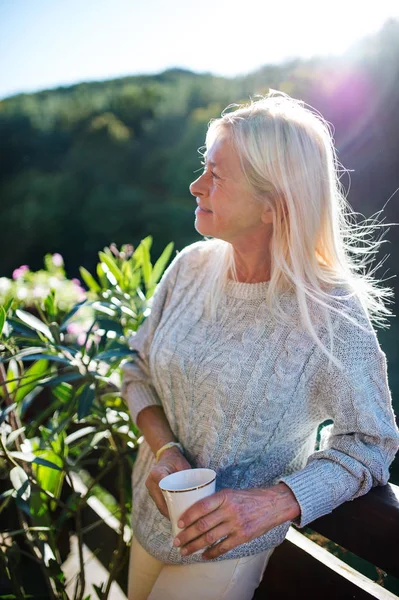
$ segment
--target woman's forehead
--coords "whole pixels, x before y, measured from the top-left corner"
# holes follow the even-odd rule
[[[233,163],[235,163],[237,158],[235,153],[230,139],[227,135],[216,138],[208,148],[204,154],[207,160],[212,166],[227,167]]]

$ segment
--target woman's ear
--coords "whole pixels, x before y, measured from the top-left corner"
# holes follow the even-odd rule
[[[273,214],[272,210],[269,206],[265,206],[261,216],[261,219],[264,224],[272,224],[273,222]]]

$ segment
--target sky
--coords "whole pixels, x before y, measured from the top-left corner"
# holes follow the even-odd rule
[[[380,0],[368,3],[364,0],[335,0],[329,3],[312,0],[201,0],[65,0],[0,0],[0,99],[22,92],[31,92],[87,81],[110,79],[128,75],[156,73],[174,67],[229,76],[250,72],[266,64],[277,64],[296,57],[309,58],[315,56],[340,55],[359,39],[379,30],[388,17],[399,18],[399,0]]]

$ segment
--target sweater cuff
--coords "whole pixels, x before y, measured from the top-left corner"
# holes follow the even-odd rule
[[[155,405],[162,406],[161,402],[154,390],[152,390],[150,386],[136,382],[134,384],[130,383],[127,387],[127,389],[123,397],[126,401],[133,421],[137,426],[137,417],[139,412],[146,407]]]
[[[327,488],[322,465],[318,464],[317,460],[308,465],[303,469],[284,477],[279,478],[277,482],[283,482],[291,489],[301,509],[301,514],[293,522],[295,526],[302,528],[318,518],[328,513],[332,512],[333,508],[331,500],[331,493]]]

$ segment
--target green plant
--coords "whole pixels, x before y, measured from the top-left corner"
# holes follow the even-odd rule
[[[83,557],[85,534],[101,524],[85,525],[84,514],[91,497],[111,471],[117,480],[115,504],[120,526],[107,581],[94,587],[98,598],[108,599],[111,586],[127,559],[124,531],[129,528],[129,514],[131,510],[130,475],[138,443],[138,433],[120,396],[121,373],[120,362],[131,354],[127,342],[149,312],[149,301],[171,255],[173,244],[168,245],[153,267],[150,259],[151,237],[146,237],[136,249],[126,244],[119,252],[114,244],[100,252],[96,278],[82,267],[81,274],[89,289],[86,299],[76,304],[66,313],[57,305],[55,289],[28,311],[18,299],[9,298],[0,309],[0,518],[2,522],[0,542],[0,570],[6,575],[14,598],[27,598],[32,591],[23,575],[22,561],[27,561],[40,567],[48,598],[85,600],[85,567]],[[72,533],[77,538],[80,567],[72,595],[68,592],[62,566],[69,549],[69,538]],[[82,487],[77,485],[85,471],[90,472],[90,480]],[[79,323],[78,331],[70,326]]]

